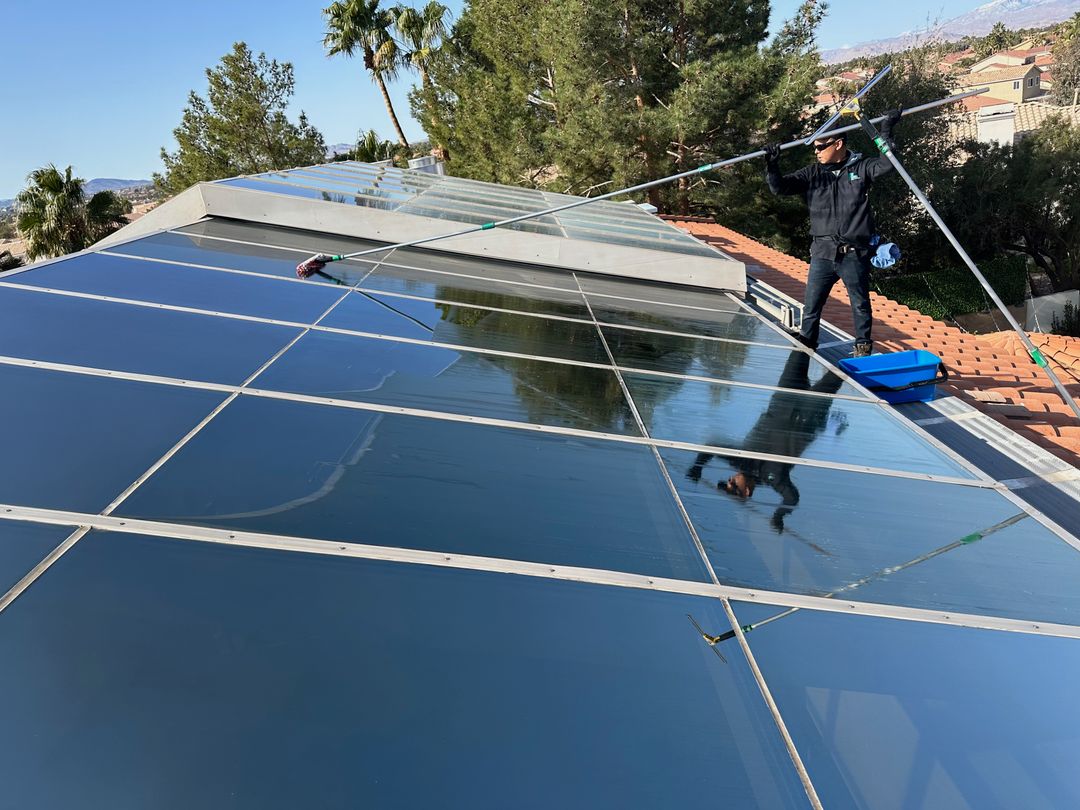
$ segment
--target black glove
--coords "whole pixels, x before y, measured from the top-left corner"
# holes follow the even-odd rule
[[[767,162],[769,164],[775,164],[779,159],[781,151],[781,145],[777,143],[770,143],[764,146]]]
[[[887,111],[884,115],[885,119],[882,123],[881,128],[881,132],[886,139],[891,139],[893,129],[896,124],[902,117],[902,108],[895,108]]]

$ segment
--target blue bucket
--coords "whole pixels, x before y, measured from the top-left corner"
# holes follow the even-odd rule
[[[839,360],[839,366],[856,381],[883,399],[893,404],[916,401],[930,401],[935,397],[936,384],[948,379],[947,370],[937,355],[925,350],[910,350],[902,352],[872,355],[864,357]]]

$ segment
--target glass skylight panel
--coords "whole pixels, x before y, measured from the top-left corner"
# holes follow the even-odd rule
[[[272,319],[311,323],[339,299],[342,292],[328,286],[309,284],[291,284],[281,280],[166,263],[98,253],[89,253],[8,277],[7,281],[32,287],[50,288],[206,310],[239,314]]]
[[[183,231],[155,234],[136,241],[117,246],[110,250],[122,255],[155,258],[217,268],[230,269],[296,279],[296,265],[311,255],[301,248],[286,250],[218,239],[201,238],[198,227],[209,223],[200,223]],[[352,285],[368,275],[377,265],[359,258],[334,263],[332,270],[333,276],[315,274],[308,279],[311,283]],[[261,238],[269,245],[292,246],[277,240],[278,234],[254,229],[241,232],[240,237],[252,241]],[[353,247],[347,242],[328,238],[323,249],[336,250],[348,245],[354,250],[361,250],[365,247]]]
[[[117,511],[127,516],[257,532],[605,569],[702,581],[709,576],[651,450],[639,445],[516,429],[243,396],[231,403],[129,498]],[[614,396],[596,400],[588,419],[612,423],[624,413],[626,403]],[[537,402],[549,408],[549,400],[536,392]]]
[[[720,581],[735,586],[942,611],[1002,616],[1015,619],[1080,624],[1080,595],[1074,585],[1080,577],[1080,553],[999,493],[985,489],[772,461],[663,449],[662,456]]]
[[[11,394],[0,398],[0,423],[12,427],[5,434],[4,452],[0,454],[0,503],[95,513],[104,508],[225,399],[225,394],[179,386],[168,386],[76,374],[0,365],[0,389]]]
[[[1075,753],[1080,744],[1080,703],[1075,698],[1075,675],[1080,669],[1080,640],[802,610],[749,632],[747,639],[824,807],[1028,808],[1080,806],[1080,771],[1075,766]],[[785,609],[733,603],[740,623],[751,624]],[[735,654],[735,641],[724,642],[724,653]]]
[[[468,809],[486,807],[728,807],[808,808],[808,801],[747,663],[737,652],[722,662],[697,635],[686,616],[712,628],[730,627],[718,600],[520,577],[93,532],[78,543],[5,612],[0,627],[0,685],[7,721],[0,728],[6,800],[16,807],[123,807],[144,796],[149,804],[193,808],[236,803],[268,810],[293,810],[326,800],[352,806]]]
[[[793,345],[762,319],[748,313],[711,311],[666,305],[627,301],[611,298],[599,299],[591,295],[589,299],[596,317],[600,323],[636,329],[673,332],[695,337],[702,336],[732,340],[749,341],[788,348]]]
[[[792,387],[796,390],[816,387],[833,389],[836,394],[865,397],[858,389],[837,377],[821,362],[800,351],[778,347],[623,329],[604,329],[604,335],[617,364],[623,367],[777,387]],[[784,371],[799,353],[807,358],[806,367],[793,370],[786,379]]]
[[[839,378],[829,376],[806,388],[816,394],[785,390],[775,391],[624,372],[625,381],[651,436],[656,438],[796,458],[802,458],[946,476],[973,478],[972,474],[889,415],[877,403],[833,398],[840,385]],[[793,355],[792,364],[806,368],[803,352]],[[783,374],[789,381],[796,375],[788,368]]]
[[[25,576],[55,548],[74,531],[74,527],[57,526],[4,520],[0,522],[0,596],[4,595]]]
[[[392,170],[346,162],[264,174],[218,182],[274,192],[273,183],[281,183],[280,192],[341,203],[393,208],[405,213],[469,225],[480,225],[574,201],[581,198],[446,177],[413,170]],[[565,221],[560,214],[512,224],[506,228],[556,236],[702,256],[716,256],[714,251],[678,229],[646,214],[631,204],[598,201],[589,204],[590,214],[575,217],[569,210]],[[359,189],[344,179],[348,172],[368,179],[370,186],[375,186],[381,177],[390,180],[393,203],[369,197],[362,183]],[[444,188],[447,196],[439,197]]]
[[[585,430],[640,435],[613,370],[570,365],[527,358],[489,355],[432,346],[330,333],[308,333],[253,382],[252,387],[339,399]]]
[[[607,364],[608,358],[595,327],[590,323],[546,319],[398,296],[371,294],[360,291],[351,295],[329,314],[321,325],[336,328],[434,341],[440,343],[524,354]]]
[[[20,358],[226,384],[240,384],[300,333],[297,328],[45,293],[11,288],[0,288],[0,353]]]

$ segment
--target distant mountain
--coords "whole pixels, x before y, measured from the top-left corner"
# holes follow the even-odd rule
[[[83,189],[86,196],[90,196],[104,190],[121,191],[136,188],[140,188],[152,185],[152,181],[146,180],[107,178],[95,178],[84,183]],[[14,207],[16,200],[13,198],[0,200],[0,213]]]
[[[86,195],[90,196],[104,190],[116,191],[147,186],[153,183],[149,180],[131,180],[108,178],[96,178],[86,182],[83,188]]]
[[[350,151],[355,148],[355,144],[338,143],[327,147],[327,158],[330,159],[339,155]]]
[[[852,46],[822,52],[822,59],[828,64],[844,62],[854,58],[904,50],[913,46],[930,42],[957,40],[968,35],[985,35],[999,20],[1009,29],[1034,28],[1052,25],[1063,21],[1080,11],[1080,0],[994,0],[971,11],[948,20],[923,31],[907,32],[895,37],[865,42]]]

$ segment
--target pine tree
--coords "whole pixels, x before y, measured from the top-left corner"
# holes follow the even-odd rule
[[[180,124],[173,132],[179,147],[173,154],[162,148],[161,157],[165,165],[165,173],[153,175],[155,184],[164,194],[175,194],[199,182],[324,162],[326,150],[323,138],[301,111],[296,124],[289,120],[285,112],[295,86],[292,64],[269,59],[262,52],[256,57],[244,42],[237,42],[216,68],[207,69],[208,93],[205,99],[192,90]]]

